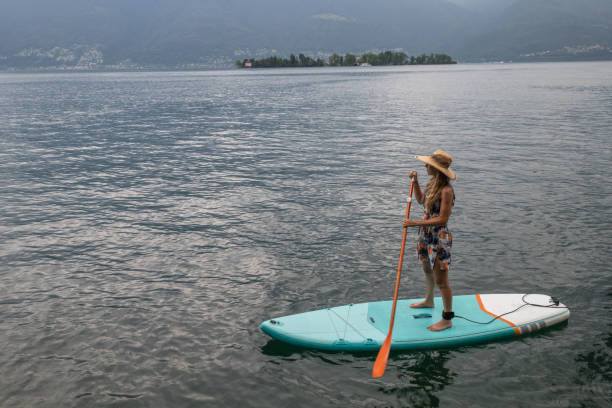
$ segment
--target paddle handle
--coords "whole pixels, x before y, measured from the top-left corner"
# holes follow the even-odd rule
[[[407,227],[404,227],[402,241],[398,266],[396,282],[394,292],[394,300],[393,304],[392,313],[389,332],[393,330],[394,321],[397,302],[400,284],[401,273],[402,269],[404,252],[406,239],[407,235]],[[408,219],[410,214],[412,198],[413,189],[414,185],[414,179],[411,179],[410,189],[409,196],[407,201],[406,214],[405,218]]]
[[[394,323],[399,290],[405,245],[407,233],[407,227],[404,227],[401,247],[397,273],[390,323],[389,331],[385,340],[380,349],[373,367],[372,375],[375,379],[383,375],[386,368],[388,358],[391,346],[391,342]],[[410,214],[413,190],[415,180],[411,177],[409,196],[407,201],[406,214],[405,218],[408,219]]]

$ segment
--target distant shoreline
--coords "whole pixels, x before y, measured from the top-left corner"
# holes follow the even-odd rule
[[[120,68],[111,65],[107,66],[103,65],[86,69],[73,69],[69,67],[58,67],[0,68],[0,75],[21,74],[81,74],[104,73],[144,73],[167,72],[202,72],[225,71],[242,70],[233,64],[218,66],[203,65],[201,66],[147,66],[131,68]],[[460,65],[488,65],[521,64],[576,63],[612,62],[611,58],[585,58],[565,59],[549,58],[547,59],[503,60],[479,61],[472,60],[457,62]],[[350,68],[349,66],[341,66],[339,67]],[[333,67],[327,65],[324,67]]]
[[[300,53],[297,57],[293,54],[288,58],[273,56],[262,59],[247,59],[236,61],[236,66],[240,68],[292,68],[315,67],[345,66],[388,66],[392,65],[396,66],[401,65],[448,65],[457,63],[451,56],[444,54],[422,54],[418,56],[409,56],[403,52],[384,51],[378,54],[367,53],[360,56],[352,54],[339,55],[335,53],[329,56],[327,62],[320,57],[315,59]]]

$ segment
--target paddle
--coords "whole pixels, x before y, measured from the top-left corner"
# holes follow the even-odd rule
[[[391,314],[389,331],[385,340],[378,354],[373,368],[372,375],[375,378],[381,377],[385,371],[389,354],[391,348],[391,344],[394,321],[398,296],[405,244],[407,232],[407,227],[404,227],[403,235],[398,268],[395,287],[392,310]],[[409,219],[411,205],[414,182],[414,179],[411,179],[409,195],[407,202],[406,215],[406,219]]]

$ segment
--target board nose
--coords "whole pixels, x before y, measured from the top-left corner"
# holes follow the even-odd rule
[[[269,321],[265,321],[260,324],[260,329],[265,333],[269,335],[270,335],[272,331],[271,329],[271,325]]]
[[[282,326],[282,322],[281,322],[277,319],[271,319],[265,321],[260,324],[260,329],[265,333],[269,335],[278,331],[278,329]]]

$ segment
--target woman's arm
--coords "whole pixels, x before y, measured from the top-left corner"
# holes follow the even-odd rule
[[[409,177],[414,179],[415,184],[414,187],[415,198],[419,204],[423,204],[424,202],[424,195],[420,187],[418,180],[418,176],[416,171],[412,170],[409,174]]]
[[[450,217],[452,208],[452,203],[454,196],[452,188],[447,186],[442,191],[441,198],[441,202],[440,215],[437,217],[433,217],[428,220],[403,220],[403,227],[418,226],[431,226],[446,225]]]

